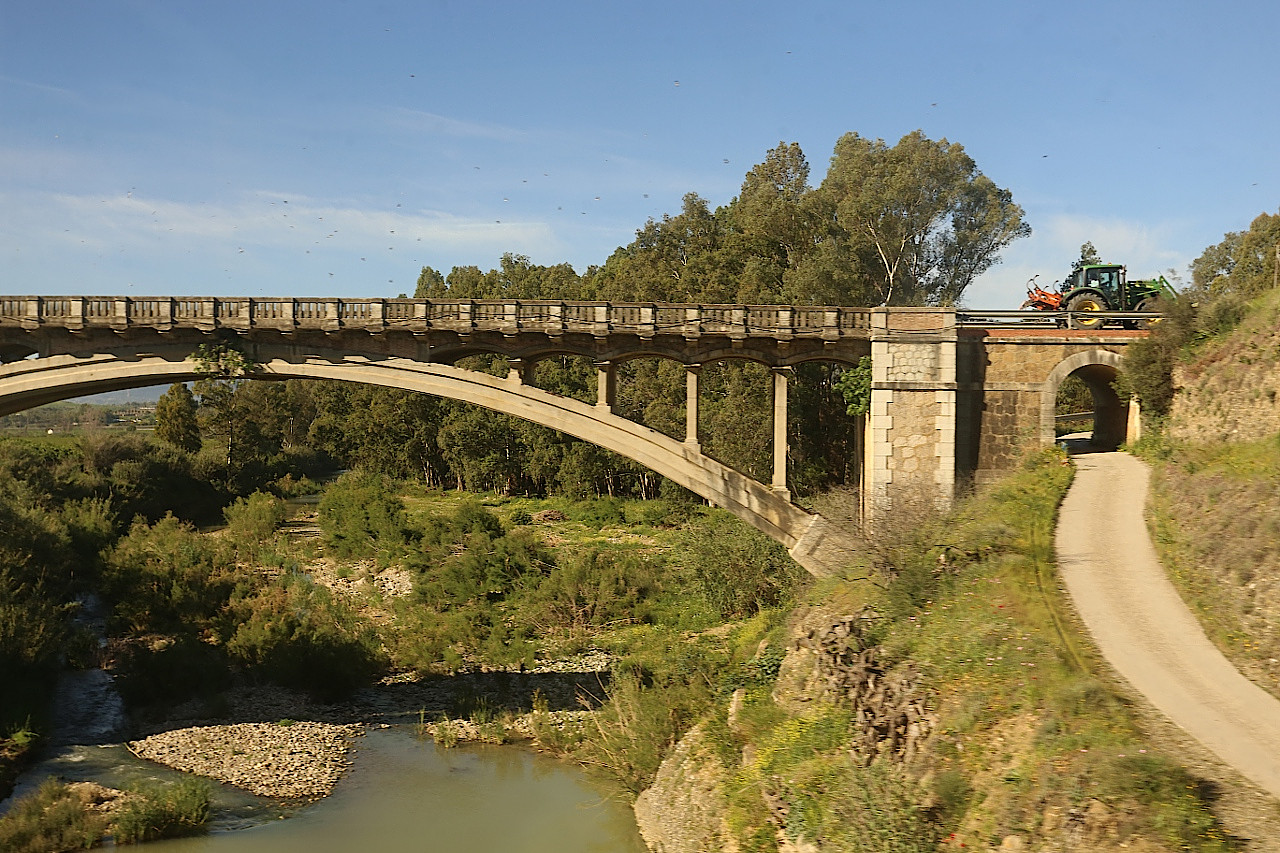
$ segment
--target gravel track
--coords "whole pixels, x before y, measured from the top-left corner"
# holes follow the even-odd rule
[[[1121,452],[1076,455],[1077,475],[1061,509],[1055,540],[1061,576],[1079,614],[1107,661],[1151,704],[1231,767],[1272,795],[1280,799],[1280,702],[1244,677],[1209,640],[1168,579],[1151,542],[1143,516],[1150,472],[1143,462]]]

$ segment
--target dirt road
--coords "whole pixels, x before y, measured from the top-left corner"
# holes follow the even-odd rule
[[[1077,475],[1061,509],[1055,541],[1061,573],[1075,606],[1108,662],[1158,709],[1237,771],[1276,797],[1280,797],[1280,702],[1241,675],[1208,639],[1167,578],[1148,535],[1143,513],[1150,475],[1145,464],[1122,452],[1076,455]]]

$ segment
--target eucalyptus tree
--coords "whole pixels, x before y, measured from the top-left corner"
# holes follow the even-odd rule
[[[847,241],[852,254],[865,264],[868,256],[874,259],[873,268],[865,269],[880,304],[955,304],[975,278],[999,260],[999,252],[1014,240],[1030,233],[1021,208],[1013,202],[1011,194],[982,174],[960,144],[926,138],[919,130],[903,137],[894,147],[849,132],[837,142],[828,173],[818,190],[828,215],[833,237]]]

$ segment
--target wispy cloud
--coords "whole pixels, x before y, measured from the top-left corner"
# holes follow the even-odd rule
[[[392,111],[388,123],[392,126],[415,133],[458,138],[483,139],[503,141],[513,141],[526,136],[525,132],[518,129],[498,124],[459,119],[428,112],[404,108],[399,108]]]
[[[541,250],[559,251],[563,244],[548,223],[532,220],[488,221],[425,210],[372,209],[341,201],[317,199],[281,192],[254,192],[225,203],[194,203],[127,194],[105,197],[0,193],[0,257],[9,263],[14,281],[0,283],[2,289],[22,288],[26,292],[62,292],[86,270],[99,280],[126,279],[142,291],[169,292],[179,280],[181,292],[191,292],[217,272],[232,290],[250,293],[260,288],[311,291],[328,283],[379,281],[411,282],[422,264],[448,269],[469,259],[495,261],[505,251],[536,254]]]
[[[180,238],[210,241],[236,241],[239,245],[279,248],[325,244],[368,249],[429,241],[463,247],[550,237],[546,224],[535,222],[488,222],[432,211],[400,211],[374,210],[282,192],[258,191],[234,203],[196,203],[143,197],[132,194],[103,197],[51,194],[38,199],[0,196],[1,218],[6,235],[36,236],[117,246],[135,241],[150,243],[155,236],[170,234]]]
[[[52,94],[64,97],[76,97],[76,93],[71,90],[64,88],[17,78],[7,75],[0,74],[0,84],[28,89],[46,94]]]

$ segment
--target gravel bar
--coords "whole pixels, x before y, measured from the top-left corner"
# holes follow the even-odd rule
[[[128,744],[128,748],[137,756],[183,771],[201,775],[245,789],[257,795],[277,798],[314,800],[327,796],[350,764],[347,754],[355,737],[363,733],[364,726],[357,724],[340,725],[316,722],[299,721],[279,723],[250,723],[193,727],[162,732]]]

